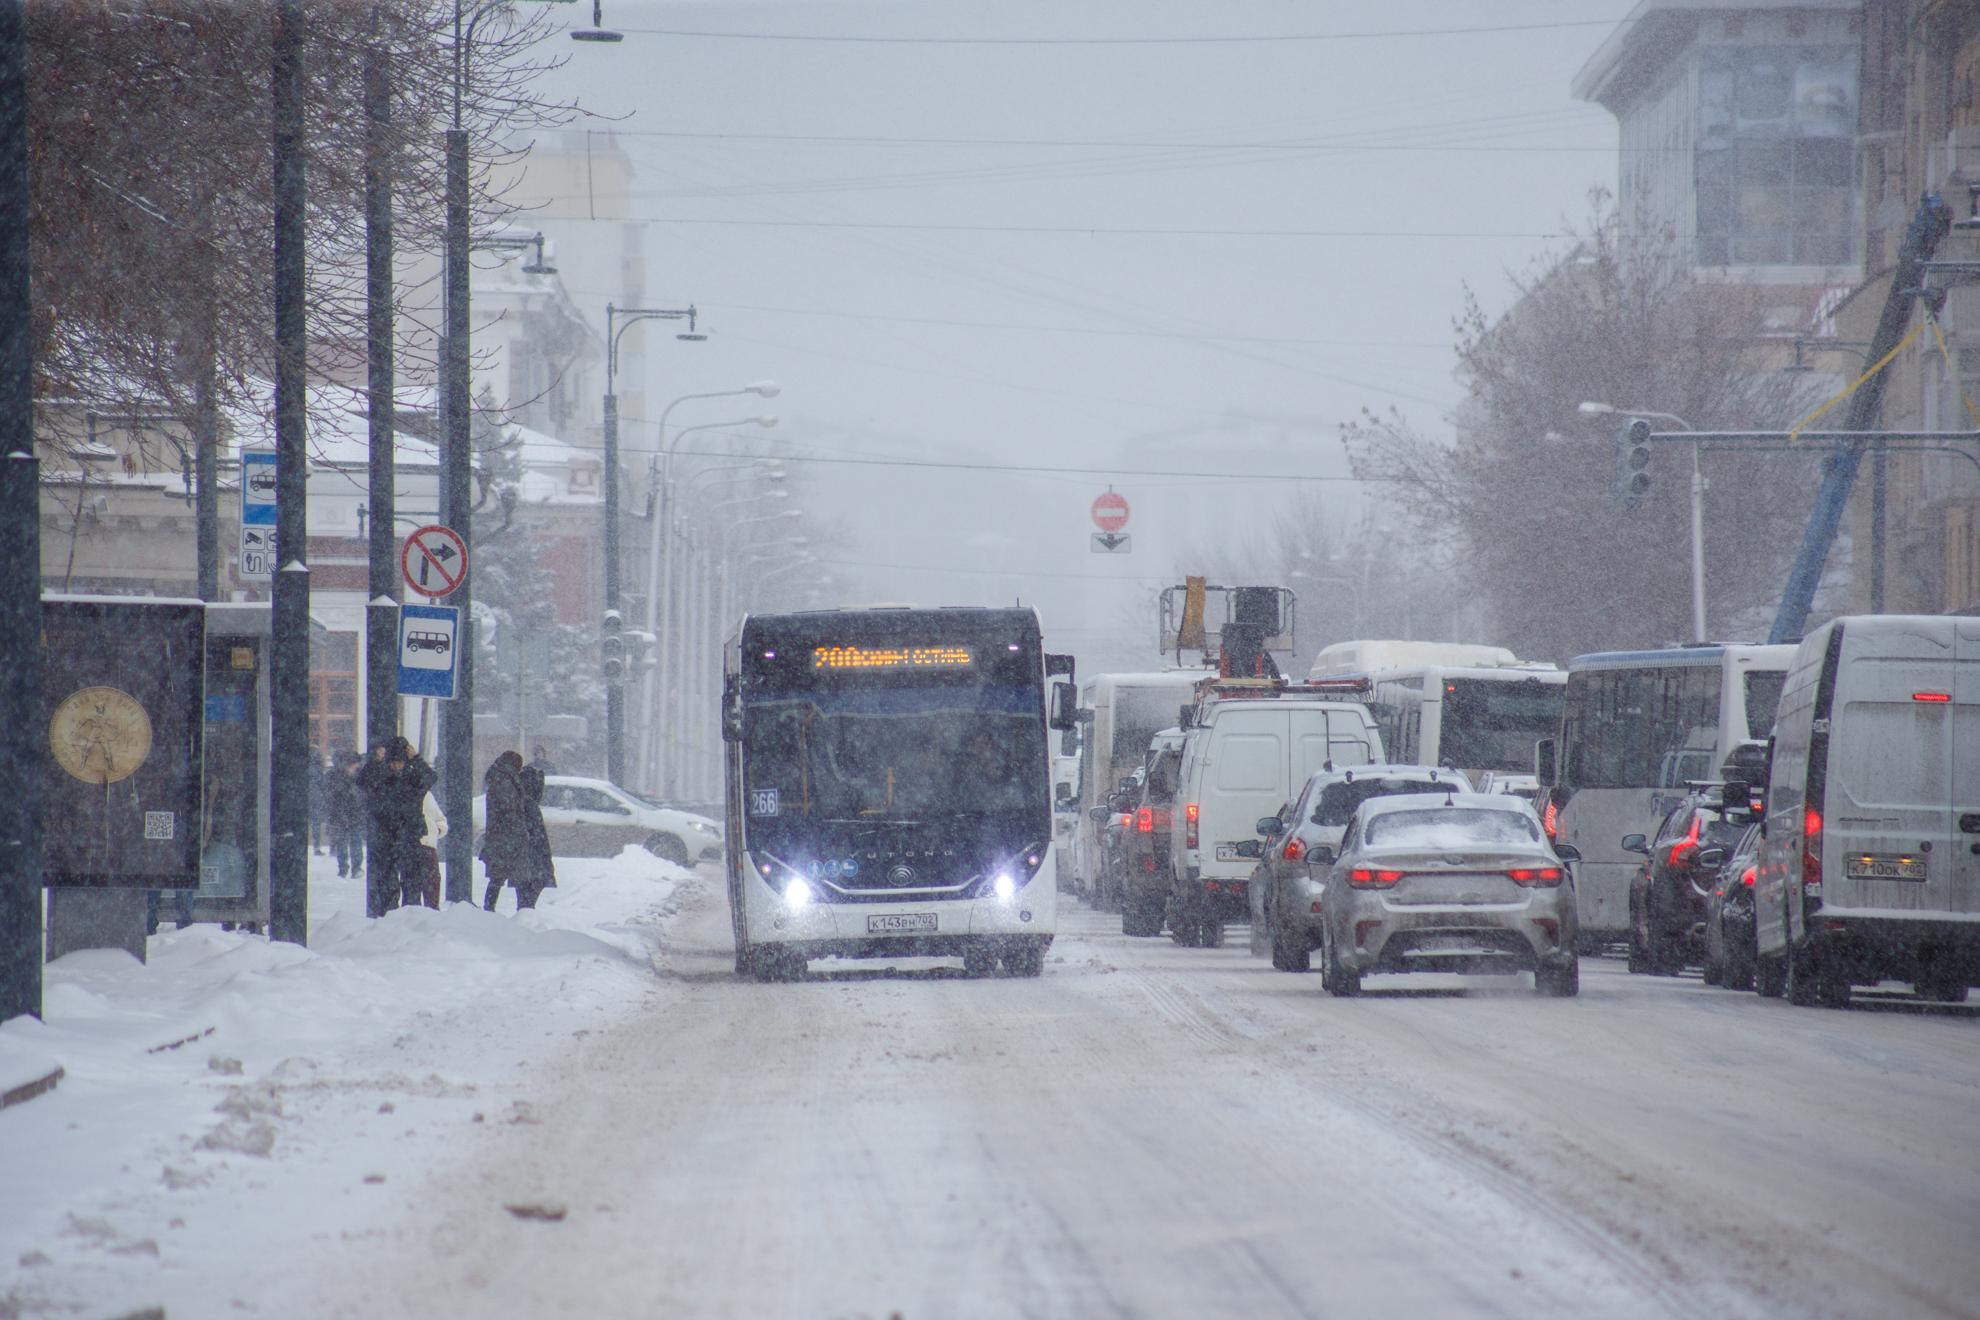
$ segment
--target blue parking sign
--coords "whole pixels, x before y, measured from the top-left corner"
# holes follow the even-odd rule
[[[455,698],[459,648],[462,642],[458,607],[406,604],[400,607],[398,662],[398,688],[400,695],[451,700]]]

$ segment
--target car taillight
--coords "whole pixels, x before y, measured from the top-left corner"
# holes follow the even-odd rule
[[[1123,829],[1132,827],[1133,818],[1130,813],[1123,812],[1120,817],[1119,823]]]
[[[1687,834],[1684,838],[1673,845],[1669,857],[1669,864],[1674,867],[1689,866],[1689,859],[1695,855],[1698,849],[1700,832],[1699,818],[1694,814]]]
[[[1559,808],[1557,802],[1550,796],[1543,813],[1542,818],[1543,829],[1550,841],[1557,838],[1559,826]]]
[[[1153,810],[1147,807],[1141,807],[1136,814],[1136,828],[1139,833],[1152,833],[1154,826]]]
[[[1559,867],[1541,867],[1539,868],[1520,868],[1508,870],[1505,874],[1516,883],[1525,887],[1556,887],[1562,882],[1563,872]]]
[[[1822,880],[1821,851],[1821,835],[1823,824],[1820,811],[1810,805],[1804,812],[1803,831],[1803,860],[1802,875],[1804,888],[1820,888]]]
[[[1296,835],[1287,840],[1283,850],[1283,856],[1286,861],[1297,862],[1303,858],[1305,851],[1305,846],[1302,840]]]
[[[1352,887],[1360,889],[1382,889],[1391,888],[1407,874],[1400,870],[1353,868],[1349,874],[1349,882]]]
[[[1198,804],[1192,802],[1185,806],[1185,848],[1196,849],[1199,845],[1199,822],[1200,812]]]
[[[1750,888],[1754,885],[1756,877],[1756,867],[1749,866],[1740,873],[1740,882],[1742,886]]]

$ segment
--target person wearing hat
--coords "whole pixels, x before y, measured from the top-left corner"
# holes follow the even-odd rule
[[[484,863],[487,879],[484,908],[493,912],[504,885],[515,884],[520,900],[532,874],[530,814],[536,808],[526,797],[523,782],[525,768],[520,753],[512,750],[502,752],[489,767],[484,776],[485,827],[479,856]]]
[[[402,903],[408,906],[419,904],[422,891],[421,840],[426,831],[423,802],[438,777],[403,737],[394,737],[380,746],[358,772],[357,781],[370,817],[373,863],[369,873],[367,911],[377,917]]]

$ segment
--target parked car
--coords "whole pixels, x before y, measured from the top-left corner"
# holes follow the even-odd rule
[[[1735,990],[1750,990],[1754,984],[1755,951],[1753,919],[1753,896],[1761,834],[1759,823],[1755,820],[1745,827],[1737,843],[1719,866],[1707,905],[1704,926],[1703,978],[1707,984],[1722,985]]]
[[[1559,998],[1578,994],[1577,919],[1571,865],[1580,855],[1571,847],[1550,845],[1530,804],[1512,796],[1458,792],[1376,797],[1360,805],[1338,849],[1316,846],[1311,865],[1325,876],[1321,883],[1322,983],[1336,996],[1357,996],[1367,973],[1533,971],[1536,993]]]
[[[1847,1005],[1853,985],[1908,980],[1921,998],[1959,1003],[1980,979],[1980,669],[1980,617],[1879,615],[1834,619],[1807,634],[1790,664],[1777,713],[1765,806],[1765,835],[1755,884],[1756,976],[1759,991],[1804,1004]]]
[[[1299,796],[1273,817],[1258,821],[1259,832],[1267,837],[1258,845],[1259,859],[1248,884],[1252,923],[1252,952],[1270,951],[1274,968],[1300,973],[1310,969],[1310,952],[1319,947],[1318,892],[1306,862],[1314,846],[1337,847],[1360,803],[1375,797],[1463,789],[1466,783],[1456,772],[1429,767],[1391,765],[1336,767],[1329,765],[1309,777]]]
[[[640,846],[659,858],[685,866],[722,859],[723,838],[720,826],[711,819],[676,809],[651,805],[605,780],[555,774],[547,777],[541,805],[552,854],[561,857],[614,857],[627,845]],[[485,796],[477,795],[472,803],[477,849],[485,823]]]
[[[1738,844],[1745,820],[1730,820],[1721,810],[1721,789],[1711,788],[1687,793],[1664,818],[1654,836],[1631,834],[1622,839],[1623,850],[1643,855],[1644,861],[1630,885],[1628,970],[1633,973],[1677,976],[1686,966],[1703,964],[1706,907],[1718,878],[1718,866]]]
[[[1248,879],[1255,861],[1256,821],[1294,797],[1312,774],[1330,763],[1343,768],[1382,761],[1381,735],[1363,703],[1340,698],[1363,688],[1334,684],[1231,685],[1228,691],[1218,687],[1196,707],[1183,749],[1177,798],[1180,825],[1171,834],[1172,878],[1167,917],[1172,936],[1180,942],[1208,947],[1221,943],[1224,923],[1249,918]]]
[[[1148,761],[1130,822],[1123,826],[1123,892],[1121,912],[1123,933],[1134,936],[1158,936],[1162,931],[1171,884],[1171,829],[1183,737],[1180,728],[1159,732],[1151,742]]]

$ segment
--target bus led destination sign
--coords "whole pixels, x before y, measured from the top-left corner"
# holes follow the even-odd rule
[[[870,647],[840,645],[816,647],[813,653],[813,671],[844,670],[922,669],[952,669],[967,668],[973,666],[973,652],[968,648],[951,646]]]

